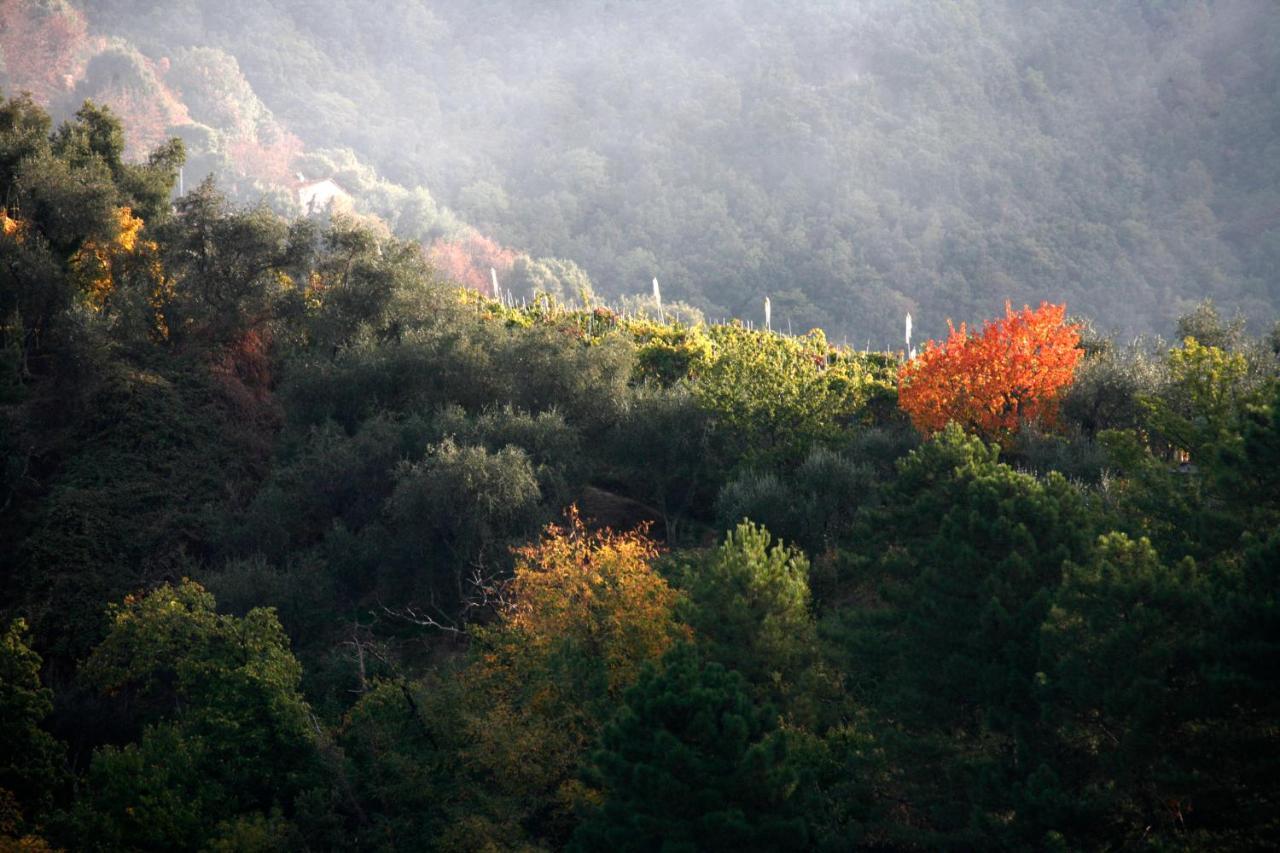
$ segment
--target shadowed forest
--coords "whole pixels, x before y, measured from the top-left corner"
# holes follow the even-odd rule
[[[1080,3],[1036,11],[1011,3],[551,3],[226,3],[0,2],[0,851],[591,851],[1258,850],[1280,846],[1280,347],[1276,104],[1280,16],[1264,2]]]

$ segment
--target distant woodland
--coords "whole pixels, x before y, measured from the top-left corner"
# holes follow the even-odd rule
[[[1280,65],[1280,19],[1271,0],[1112,0],[1036,5],[998,0],[943,3],[716,0],[705,3],[630,3],[578,0],[530,6],[505,0],[334,2],[93,0],[71,7],[57,0],[5,0],[0,16],[52,16],[80,34],[67,43],[49,98],[62,118],[89,96],[121,110],[139,153],[175,133],[187,141],[192,186],[212,170],[238,199],[266,199],[286,212],[290,176],[335,177],[402,237],[443,242],[445,251],[476,258],[471,283],[485,287],[491,265],[517,293],[550,283],[576,298],[582,273],[610,300],[645,292],[651,278],[711,318],[757,317],[765,294],[797,333],[820,326],[834,338],[881,347],[894,343],[901,316],[911,310],[927,334],[943,334],[946,320],[997,314],[1005,301],[1034,304],[1049,294],[1122,334],[1171,331],[1175,319],[1209,296],[1230,313],[1265,319],[1280,302],[1280,179],[1276,146]],[[54,66],[0,34],[0,84],[17,91]],[[569,279],[540,265],[514,270],[490,242],[536,259],[574,263]]]

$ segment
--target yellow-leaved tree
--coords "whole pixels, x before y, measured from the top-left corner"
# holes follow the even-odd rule
[[[158,244],[144,235],[145,223],[128,205],[116,209],[115,233],[107,240],[88,239],[71,259],[73,274],[88,305],[100,314],[110,310],[114,295],[127,288],[149,304],[152,315],[151,335],[165,339],[168,333],[164,313],[165,306],[173,298],[174,282],[165,274],[159,258]]]
[[[679,595],[651,566],[659,550],[643,529],[624,533],[589,530],[572,507],[564,524],[549,526],[538,543],[517,550],[517,564],[496,624],[475,630],[475,656],[462,678],[466,700],[463,757],[473,778],[472,796],[477,797],[445,839],[445,847],[514,849],[531,842],[563,842],[572,830],[575,806],[594,796],[578,779],[578,769],[605,722],[621,703],[623,691],[635,682],[645,664],[661,657],[676,640],[689,634],[672,615]]]
[[[23,229],[23,224],[22,220],[10,217],[6,209],[0,207],[0,235],[9,236],[20,237],[20,233]]]
[[[139,251],[139,235],[144,225],[143,220],[134,215],[129,206],[117,208],[115,233],[107,240],[88,239],[72,259],[72,266],[87,300],[92,307],[101,311],[116,288],[118,278],[128,257]],[[141,248],[154,250],[156,244],[144,240]]]

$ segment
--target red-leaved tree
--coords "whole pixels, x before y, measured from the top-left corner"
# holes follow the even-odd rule
[[[1036,310],[1026,307],[1015,313],[1006,302],[1006,317],[988,322],[977,334],[970,334],[963,323],[958,330],[949,323],[950,335],[944,343],[929,341],[920,356],[907,362],[899,372],[899,403],[919,431],[930,435],[952,422],[985,437],[1007,442],[1023,423],[1034,420],[1050,426],[1056,421],[1059,392],[1071,383],[1076,365],[1082,356],[1078,327],[1065,321],[1065,305],[1043,304]]]
[[[493,296],[490,269],[496,270],[499,277],[505,276],[511,269],[517,256],[515,252],[504,247],[471,229],[460,239],[451,241],[439,240],[428,249],[428,257],[433,266],[444,278],[488,296]]]

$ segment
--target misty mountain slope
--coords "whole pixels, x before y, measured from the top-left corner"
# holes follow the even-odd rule
[[[766,293],[782,318],[882,343],[893,339],[901,312],[912,310],[927,333],[938,334],[945,320],[989,314],[1007,298],[1017,303],[1052,299],[1125,330],[1166,329],[1174,316],[1205,296],[1258,317],[1280,304],[1280,193],[1275,140],[1279,126],[1280,14],[1271,2],[1087,3],[1041,9],[997,0],[922,6],[884,2],[774,4],[733,0],[695,4],[574,1],[530,6],[509,0],[357,3],[246,2],[162,4],[140,0],[89,0],[91,25],[127,37],[156,57],[193,45],[215,45],[235,57],[257,93],[285,125],[312,147],[349,146],[395,183],[417,185],[505,244],[539,255],[573,258],[609,296],[637,292],[656,274],[670,293],[718,314],[754,315]]]

